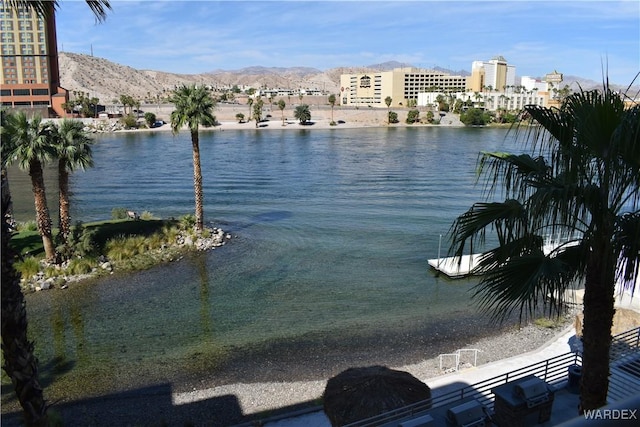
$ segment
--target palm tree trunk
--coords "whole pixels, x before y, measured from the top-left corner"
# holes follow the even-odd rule
[[[11,195],[7,170],[4,166],[1,169],[2,178],[1,183],[1,189],[2,197],[5,197],[5,193],[8,200],[8,206],[5,213],[3,210],[3,216],[2,221],[7,220],[11,226],[13,223],[13,208],[11,200]]]
[[[603,239],[594,245],[588,260],[584,299],[583,348],[584,346],[582,377],[580,397],[580,412],[596,409],[606,405],[609,380],[609,365],[610,359],[611,331],[614,313],[614,290],[611,285],[615,280],[615,274],[616,258],[612,251],[611,240]],[[607,235],[613,234],[603,233]]]
[[[63,244],[66,244],[70,232],[69,195],[69,174],[65,164],[65,160],[60,158],[58,168],[59,198],[59,226],[60,236]]]
[[[199,136],[197,131],[191,131],[192,147],[193,155],[194,177],[195,212],[196,222],[196,228],[199,232],[203,230],[203,198],[202,177],[200,156],[199,143]]]
[[[20,286],[20,275],[15,269],[13,264],[15,257],[13,250],[9,245],[10,233],[6,215],[11,203],[10,193],[4,191],[6,175],[2,174],[2,221],[1,252],[2,275],[1,286],[1,329],[4,364],[3,368],[11,380],[17,397],[24,411],[26,426],[47,426],[48,422],[46,413],[47,408],[42,389],[38,381],[38,371],[37,360],[33,354],[34,344],[27,339],[27,316],[25,302]]]
[[[35,160],[30,163],[29,172],[31,179],[34,196],[37,223],[39,231],[43,241],[46,259],[50,261],[55,261],[55,248],[53,242],[51,221],[47,204],[46,197],[42,166],[39,161]]]

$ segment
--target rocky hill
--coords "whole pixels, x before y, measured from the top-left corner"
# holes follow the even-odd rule
[[[158,96],[163,97],[178,85],[196,83],[202,83],[216,87],[230,87],[234,85],[257,88],[264,87],[273,88],[318,89],[333,93],[339,93],[340,74],[390,70],[394,68],[412,66],[396,62],[390,62],[363,67],[341,67],[322,71],[314,68],[304,67],[285,68],[256,66],[235,70],[218,70],[201,74],[176,74],[159,71],[141,70],[111,62],[103,58],[67,52],[59,52],[59,61],[62,86],[72,92],[83,92],[99,99],[101,103],[107,104],[112,103],[123,94],[129,95],[141,100],[155,100]],[[602,83],[573,76],[565,76],[565,84],[569,84],[573,90],[579,90],[578,84],[584,89],[601,87]],[[452,71],[437,67],[437,70],[459,75],[469,75],[464,70]],[[620,86],[614,86],[622,90],[627,88]]]
[[[231,71],[219,70],[201,74],[176,74],[159,71],[141,70],[111,62],[103,58],[67,52],[59,52],[59,64],[61,75],[61,86],[71,91],[89,93],[91,97],[97,97],[103,103],[111,103],[125,93],[139,99],[154,99],[159,95],[174,89],[176,85],[195,83],[203,83],[216,87],[229,87],[234,85],[254,87],[320,89],[332,92],[338,92],[339,78],[344,69],[337,69],[325,71],[305,67],[283,68],[252,67]]]

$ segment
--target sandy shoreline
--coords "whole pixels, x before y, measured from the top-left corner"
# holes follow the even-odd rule
[[[219,104],[214,112],[219,124],[210,128],[200,127],[201,131],[247,130],[257,131],[270,130],[278,130],[341,129],[368,128],[427,127],[460,127],[465,126],[459,120],[459,114],[447,113],[442,117],[440,124],[406,124],[405,122],[409,109],[393,109],[398,115],[399,123],[387,124],[387,109],[376,108],[335,107],[333,111],[327,105],[310,105],[311,115],[311,121],[303,126],[294,117],[293,109],[288,107],[283,113],[276,108],[263,111],[263,121],[256,127],[255,121],[247,121],[240,123],[235,116],[240,113],[248,117],[249,113],[248,106],[236,104]],[[172,106],[163,105],[159,107],[151,106],[146,110],[154,113],[157,119],[166,122],[163,126],[155,128],[145,128],[126,130],[118,130],[114,133],[129,132],[162,132],[171,131],[170,120]],[[94,124],[104,123],[105,119],[92,119]],[[419,109],[420,117],[424,117],[427,112],[423,109]],[[111,121],[116,121],[119,119],[107,119]],[[332,121],[337,124],[331,125]]]

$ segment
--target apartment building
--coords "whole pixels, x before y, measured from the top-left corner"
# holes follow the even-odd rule
[[[461,92],[466,90],[468,77],[451,75],[446,73],[433,70],[427,70],[410,67],[405,67],[387,71],[347,74],[342,74],[340,78],[340,104],[354,106],[387,107],[385,100],[389,96],[392,101],[390,106],[395,107],[409,105],[417,101],[419,93],[429,91]]]
[[[0,69],[0,100],[4,108],[25,110],[46,117],[64,116],[64,110],[62,106],[68,99],[68,94],[60,86],[55,19],[53,10],[48,18],[40,16],[33,10],[24,8],[14,8],[3,1],[0,5],[0,50],[2,61]]]

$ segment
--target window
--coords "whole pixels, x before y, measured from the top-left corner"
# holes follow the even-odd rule
[[[49,95],[49,93],[48,89],[32,89],[32,94],[35,95]]]
[[[16,96],[30,96],[30,90],[28,89],[14,89],[13,91],[13,95]]]
[[[0,96],[11,96],[11,90],[7,89],[1,89],[0,92]]]

